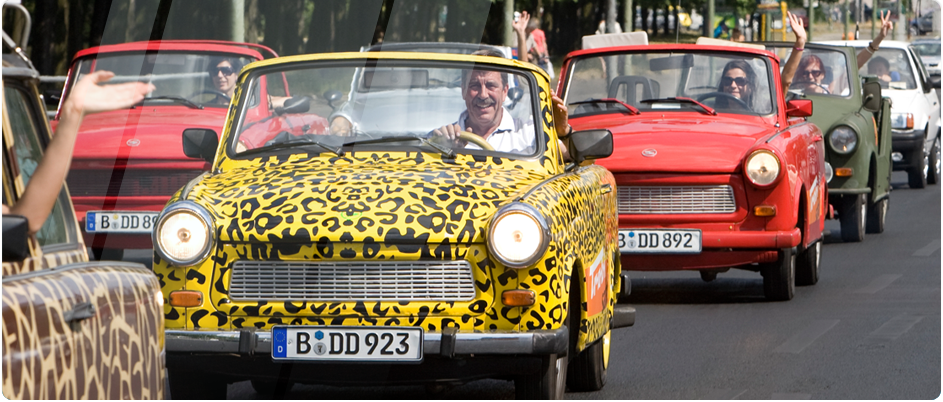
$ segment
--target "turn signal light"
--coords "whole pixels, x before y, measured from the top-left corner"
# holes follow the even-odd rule
[[[202,293],[198,291],[191,291],[181,290],[179,291],[172,291],[169,296],[169,302],[171,306],[180,307],[197,307],[202,305]]]
[[[853,168],[849,168],[845,167],[846,168],[839,168],[835,169],[835,176],[842,177],[849,177],[853,175]]]
[[[535,293],[530,290],[509,290],[502,293],[502,301],[505,306],[517,307],[530,306],[535,304]]]
[[[754,207],[754,213],[756,216],[765,217],[776,216],[776,206],[768,206],[762,205]]]

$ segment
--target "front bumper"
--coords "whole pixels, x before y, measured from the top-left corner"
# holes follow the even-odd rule
[[[922,158],[922,152],[925,140],[925,130],[912,130],[906,131],[896,130],[892,130],[892,151],[899,154],[903,158],[899,161],[893,161],[893,170],[904,170],[915,166],[917,155]],[[921,151],[919,154],[917,151]]]
[[[801,243],[802,235],[799,227],[791,230],[779,231],[740,231],[736,232],[702,231],[702,252],[698,254],[621,254],[621,261],[623,269],[647,271],[694,270],[746,266],[750,266],[755,263],[765,263],[777,261],[779,249],[796,247]]]

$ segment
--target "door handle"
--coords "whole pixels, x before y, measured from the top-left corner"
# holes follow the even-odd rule
[[[80,326],[81,321],[95,316],[96,312],[95,306],[88,302],[82,302],[77,304],[76,304],[74,308],[63,313],[64,320],[70,327],[74,331],[80,331],[81,327]]]

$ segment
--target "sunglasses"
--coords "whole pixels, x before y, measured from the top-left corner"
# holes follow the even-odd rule
[[[225,67],[214,67],[210,72],[214,75],[218,75],[216,74],[221,73],[226,76],[233,75],[234,71],[231,67],[227,67],[223,66]]]
[[[800,72],[799,75],[802,76],[808,75],[814,77],[812,78],[817,78],[821,77],[824,73],[824,71],[820,70],[807,70]]]
[[[736,83],[737,86],[745,86],[748,82],[746,78],[742,77],[730,78],[732,77],[722,77],[721,82],[721,86],[728,86],[732,83]]]

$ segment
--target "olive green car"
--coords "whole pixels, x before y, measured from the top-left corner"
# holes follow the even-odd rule
[[[847,242],[858,242],[863,240],[865,233],[883,233],[890,192],[891,158],[891,129],[890,98],[882,98],[880,86],[874,77],[859,77],[855,51],[850,47],[808,44],[805,49],[787,98],[813,99],[813,115],[807,119],[820,128],[826,137],[826,162],[829,203],[837,214],[841,224],[841,239]],[[785,60],[793,49],[792,43],[766,43],[767,48]]]

